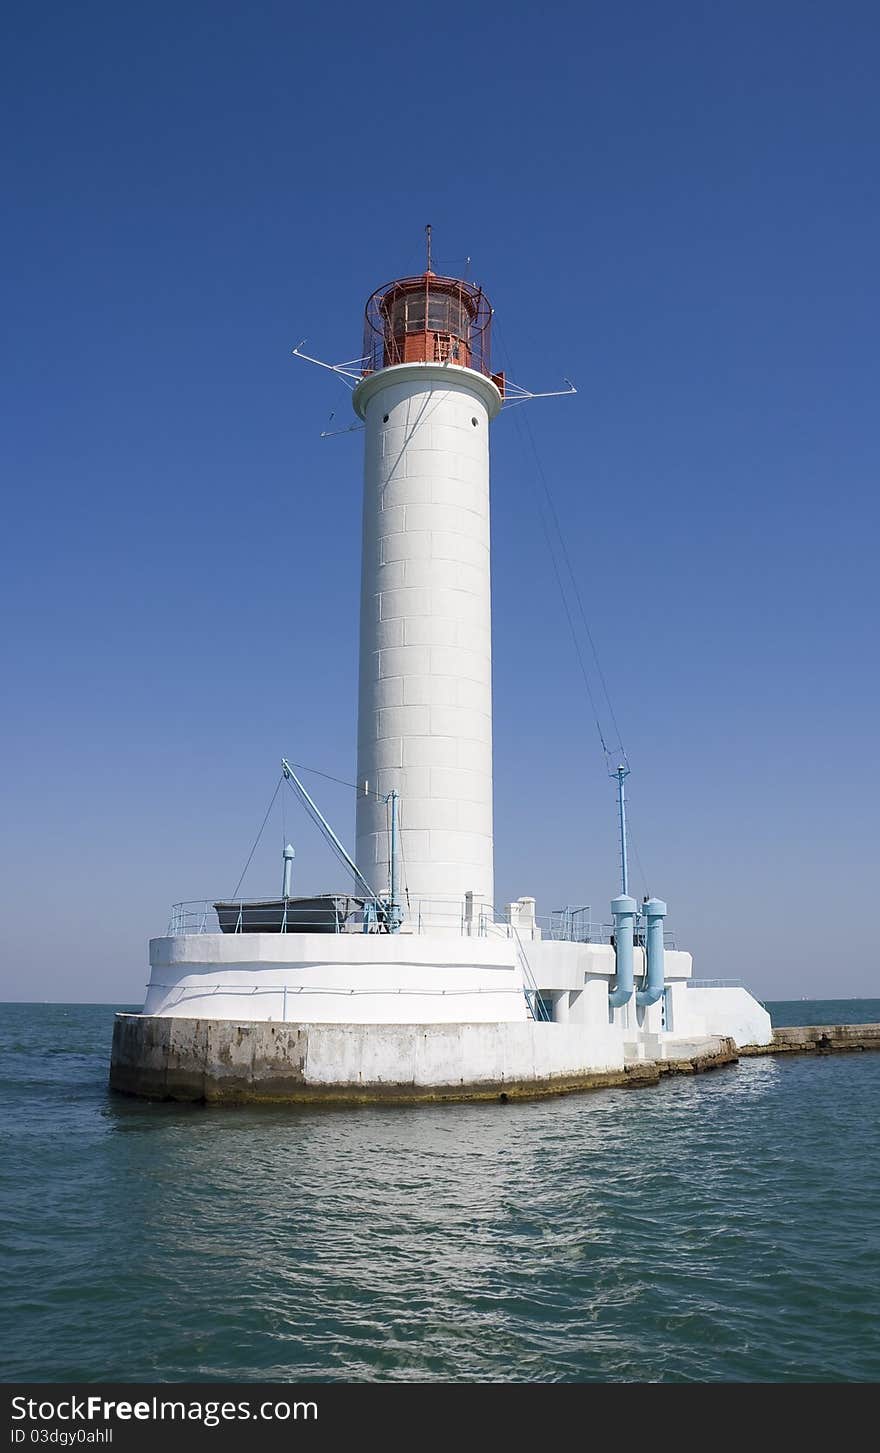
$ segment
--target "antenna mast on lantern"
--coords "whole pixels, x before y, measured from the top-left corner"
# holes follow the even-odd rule
[[[426,238],[426,252],[427,256],[426,269],[426,273],[432,273],[432,228],[431,224],[427,224],[425,228]]]

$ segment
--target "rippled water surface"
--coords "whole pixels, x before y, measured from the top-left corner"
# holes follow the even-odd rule
[[[2,1008],[2,1280],[0,1347],[4,1378],[130,1380],[873,1380],[880,1377],[880,1226],[880,1054],[762,1060],[641,1091],[614,1090],[530,1103],[346,1110],[174,1108],[110,1097],[105,1088],[113,1009],[105,1006],[7,1005]],[[880,1004],[843,1000],[839,1004],[770,1006],[778,1023],[880,1020]]]

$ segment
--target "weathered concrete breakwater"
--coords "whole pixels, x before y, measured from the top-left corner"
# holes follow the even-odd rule
[[[329,1025],[228,1021],[120,1014],[115,1021],[109,1086],[118,1092],[150,1099],[230,1104],[259,1103],[432,1103],[451,1100],[504,1100],[570,1093],[591,1089],[656,1085],[664,1074],[692,1074],[737,1062],[737,1048],[732,1038],[706,1038],[665,1046],[664,1058],[584,1067],[588,1054],[579,1027],[544,1024],[502,1025]],[[463,1072],[455,1081],[443,1080],[436,1067],[457,1062]],[[406,1078],[389,1076],[389,1065],[406,1066]]]
[[[762,1055],[819,1053],[823,1054],[880,1050],[880,1024],[867,1024],[777,1027],[773,1032],[773,1041],[767,1045],[748,1045],[740,1047],[738,1052],[741,1057]]]
[[[326,1025],[227,1021],[119,1014],[115,1020],[110,1079],[111,1090],[143,1098],[212,1104],[285,1103],[356,1104],[390,1102],[409,1104],[469,1100],[514,1100],[614,1087],[643,1088],[658,1084],[664,1075],[695,1074],[737,1063],[740,1057],[762,1054],[827,1053],[880,1048],[880,1025],[818,1026],[776,1030],[771,1045],[738,1047],[733,1039],[717,1037],[663,1044],[660,1058],[628,1060],[623,1067],[580,1069],[575,1037],[563,1026],[539,1024],[513,1026],[461,1025],[426,1026]],[[437,1054],[448,1064],[450,1053],[458,1054],[465,1073],[455,1082],[437,1083],[433,1067]],[[388,1060],[407,1067],[407,1079],[388,1079]],[[547,1074],[547,1043],[554,1044],[555,1068]],[[475,1062],[487,1068],[478,1076],[466,1072]]]

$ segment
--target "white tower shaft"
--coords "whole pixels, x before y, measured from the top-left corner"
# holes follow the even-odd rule
[[[357,867],[380,893],[389,878],[389,822],[385,796],[394,788],[399,794],[403,878],[412,918],[426,925],[460,928],[466,893],[493,903],[490,541],[488,425],[502,404],[496,385],[473,368],[407,362],[366,376],[355,390],[354,405],[366,424],[359,691]]]

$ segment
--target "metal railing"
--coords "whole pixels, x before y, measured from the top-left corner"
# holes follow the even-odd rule
[[[317,932],[354,933],[385,931],[386,901],[369,902],[343,893],[302,900],[216,900],[185,900],[172,905],[166,936],[202,934],[268,932],[274,933]],[[564,909],[530,919],[512,918],[508,909],[498,913],[492,905],[475,903],[469,913],[465,899],[423,899],[405,899],[402,905],[401,931],[420,935],[437,931],[469,937],[516,937],[528,943],[535,939],[607,946],[613,942],[613,923],[592,922],[588,909]],[[664,947],[676,948],[673,932],[664,931]],[[635,946],[644,946],[644,932],[636,927]],[[722,981],[698,981],[707,988]],[[723,981],[729,987],[740,981]]]
[[[517,929],[511,925],[511,931],[515,946],[516,955],[523,977],[523,991],[528,1013],[533,1021],[548,1021],[552,1019],[552,1009],[541,995],[524,947]]]
[[[594,926],[592,922],[592,912],[590,904],[581,906],[568,906],[552,911],[549,920],[549,937],[554,940],[580,942],[608,941],[601,938],[602,929],[609,926],[600,924]]]
[[[609,944],[614,924],[606,922],[594,922],[589,915],[589,909],[583,910],[555,910],[549,917],[536,916],[536,925],[542,929],[542,937],[557,941],[590,944]]]
[[[207,900],[193,900],[175,903],[172,907],[166,933],[168,937],[192,934],[215,934],[221,931],[217,913],[212,902]]]
[[[692,978],[685,981],[687,988],[745,988],[744,982],[740,979],[702,978]]]
[[[343,894],[303,902],[295,900],[190,900],[173,904],[167,929],[167,936],[226,933],[235,934],[260,932],[277,933],[315,932],[332,933],[378,931],[385,912],[385,903],[375,904]]]

